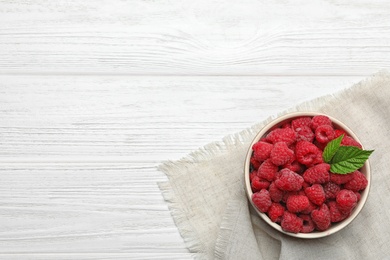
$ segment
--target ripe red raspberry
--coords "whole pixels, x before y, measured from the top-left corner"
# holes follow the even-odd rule
[[[353,179],[353,175],[352,173],[346,174],[340,174],[330,173],[330,180],[335,183],[341,185],[339,184],[344,184],[348,182]]]
[[[280,223],[285,210],[285,208],[279,203],[277,203],[273,202],[270,207],[268,211],[268,215],[271,220],[271,221],[275,222]]]
[[[250,159],[250,163],[252,167],[252,169],[257,170],[261,164],[262,163],[257,160],[252,156]]]
[[[255,205],[259,211],[264,212],[262,213],[267,212],[272,203],[270,196],[268,191],[264,189],[260,190],[262,191],[257,192],[252,195],[252,200]]]
[[[348,182],[344,185],[345,188],[354,191],[359,191],[363,190],[367,187],[368,183],[368,181],[365,176],[359,171],[357,170],[352,173],[353,177],[353,179]]]
[[[303,220],[303,224],[302,228],[300,232],[304,233],[308,233],[312,232],[315,228],[315,225],[310,216],[311,215],[302,214],[298,216]]]
[[[269,193],[272,201],[276,202],[280,202],[281,201],[283,197],[285,192],[281,190],[276,187],[275,182],[272,182],[269,187]]]
[[[321,125],[317,127],[315,131],[315,136],[316,140],[320,143],[327,143],[335,138],[333,137],[335,136],[333,127],[330,125]]]
[[[281,190],[286,191],[299,191],[302,187],[302,185],[304,181],[303,177],[296,173],[286,168],[285,168],[278,172],[280,173],[279,174],[275,181],[276,186]]]
[[[263,189],[267,189],[271,183],[266,180],[259,178],[261,177],[255,176],[252,180],[251,185],[252,191],[255,192],[259,191]]]
[[[304,221],[295,214],[288,211],[285,211],[283,215],[281,223],[281,227],[284,231],[288,232],[297,233],[301,230],[302,230],[303,222]]]
[[[296,145],[295,151],[296,159],[298,162],[307,166],[310,166],[323,162],[322,155],[322,151],[312,143],[307,141],[298,141]]]
[[[309,117],[300,117],[291,121],[291,128],[295,131],[300,131],[298,130],[304,127],[310,127],[311,125],[311,120],[313,120]]]
[[[305,180],[304,183],[302,185],[302,189],[303,191],[307,188],[311,186],[311,184],[306,182]]]
[[[347,134],[344,130],[339,129],[335,129],[335,138],[336,138],[344,134],[344,135],[348,135]]]
[[[344,146],[354,146],[359,148],[362,149],[362,145],[352,138],[353,137],[348,136],[344,136],[341,142],[341,145]]]
[[[309,207],[300,213],[305,214],[311,214],[312,211],[318,208],[318,206],[313,203],[309,200]]]
[[[297,141],[304,141],[313,142],[315,135],[311,129],[311,128],[307,126],[304,126],[300,128],[299,127],[297,131],[296,129],[297,137]]]
[[[279,143],[275,143],[270,155],[270,158],[273,164],[280,166],[293,161],[294,159],[294,152],[288,148],[287,144],[284,142],[277,142]]]
[[[340,186],[333,182],[328,182],[322,187],[324,188],[325,196],[327,200],[334,199],[335,199],[337,194],[340,190]]]
[[[290,196],[295,195],[299,195],[298,191],[285,191],[283,195],[283,197],[281,201],[281,202],[286,203],[287,203],[287,201],[289,197]]]
[[[331,223],[330,212],[328,207],[326,204],[322,204],[322,206],[318,209],[312,211],[311,216],[312,219],[315,224],[317,230],[322,231],[328,229]]]
[[[290,145],[296,141],[296,133],[290,128],[277,128],[273,130],[266,136],[266,140],[274,144],[278,142],[284,142],[288,145]]]
[[[304,195],[292,195],[288,197],[286,205],[288,210],[293,213],[296,213],[301,212],[305,210],[309,207],[309,199]]]
[[[360,193],[355,191],[356,192],[354,192],[357,198],[357,201],[359,201],[361,197],[361,194]]]
[[[256,175],[257,177],[257,170],[252,170],[254,171],[250,172],[249,179],[250,177],[250,181],[251,183],[253,179]]]
[[[287,168],[294,172],[295,172],[299,174],[303,173],[304,169],[305,171],[305,166],[301,164],[297,161],[293,161],[292,163],[288,163],[282,166],[283,168]]]
[[[349,216],[349,213],[344,213],[338,209],[336,201],[329,201],[328,204],[327,203],[330,213],[331,222],[335,223],[338,222],[339,222],[345,219]]]
[[[323,189],[322,185],[318,184],[313,184],[312,186],[305,189],[305,193],[309,200],[313,203],[319,206],[320,206],[324,203],[326,199],[324,190]]]
[[[338,192],[336,196],[336,200],[337,206],[339,210],[345,213],[350,212],[357,204],[357,198],[354,192],[350,190],[344,189]]]
[[[264,161],[269,158],[273,145],[269,143],[261,141],[259,141],[252,146],[253,153],[253,157],[258,161]]]
[[[314,140],[313,144],[317,147],[322,151],[324,150],[327,144],[328,143],[320,143],[316,140]]]
[[[305,181],[311,184],[318,183],[320,184],[328,182],[330,179],[329,171],[330,169],[330,165],[326,163],[321,163],[309,168],[303,173],[303,177]]]
[[[260,166],[258,170],[258,176],[269,181],[273,181],[275,178],[276,174],[278,170],[278,167],[272,163],[270,159],[265,160]]]
[[[332,125],[332,123],[329,117],[322,115],[316,115],[318,116],[314,116],[311,121],[311,127],[314,131],[316,130],[318,126],[325,125]]]

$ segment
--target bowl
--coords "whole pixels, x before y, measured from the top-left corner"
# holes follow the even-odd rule
[[[369,161],[367,160],[359,171],[366,176],[368,183],[367,187],[361,192],[361,196],[356,206],[352,211],[349,217],[338,223],[332,223],[328,229],[324,231],[314,231],[310,233],[293,233],[284,231],[278,223],[272,222],[270,218],[266,214],[259,211],[251,200],[253,194],[250,181],[250,169],[251,165],[250,160],[253,152],[252,147],[257,142],[263,137],[264,137],[272,130],[279,127],[288,122],[296,118],[306,116],[312,117],[318,115],[324,115],[330,118],[335,128],[344,130],[346,133],[361,144],[361,142],[354,132],[346,125],[340,121],[328,115],[314,112],[294,112],[279,117],[269,123],[260,130],[253,140],[248,150],[245,161],[244,173],[245,187],[247,196],[254,209],[262,220],[264,221],[274,229],[289,236],[305,239],[313,239],[328,236],[341,230],[351,223],[357,216],[365,205],[369,193],[371,180]]]

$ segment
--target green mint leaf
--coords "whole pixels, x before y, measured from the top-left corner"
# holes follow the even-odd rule
[[[328,161],[329,163],[337,151],[340,146],[342,140],[344,136],[344,134],[329,142],[326,146],[323,152],[323,160],[328,163]]]
[[[363,150],[353,146],[340,146],[334,155],[331,161],[331,165],[330,169],[331,173],[344,174],[350,173],[362,167],[368,158],[374,150]]]

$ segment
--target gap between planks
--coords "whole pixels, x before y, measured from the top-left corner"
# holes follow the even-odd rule
[[[371,75],[372,73],[365,74],[357,73],[331,73],[333,74],[325,73],[305,74],[295,73],[287,74],[289,73],[279,74],[266,73],[260,74],[196,74],[198,73],[190,74],[186,74],[152,73],[148,74],[128,73],[120,73],[107,72],[107,73],[98,71],[94,73],[72,72],[60,72],[62,73],[54,72],[4,72],[0,71],[0,76],[30,76],[34,77],[51,76],[72,76],[83,77],[81,76],[90,77],[130,77],[280,77],[278,78],[287,77],[358,77],[366,77]]]
[[[27,157],[23,158],[0,158],[0,164],[16,164],[14,163],[23,164],[55,164],[59,163],[64,164],[64,163],[77,164],[111,164],[120,163],[122,164],[143,163],[148,165],[148,168],[153,167],[153,165],[156,165],[160,162],[156,161],[137,161],[127,159],[129,158],[115,157],[108,157],[110,158],[104,157],[105,158],[99,157],[89,157],[79,158],[66,156],[64,157],[52,157],[48,159],[38,158],[31,158]]]

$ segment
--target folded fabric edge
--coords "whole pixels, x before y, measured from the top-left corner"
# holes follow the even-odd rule
[[[167,202],[170,213],[188,250],[192,253],[197,253],[204,252],[202,245],[197,237],[196,233],[193,228],[189,225],[186,217],[183,213],[177,198],[175,195],[173,190],[169,182],[159,182],[157,183],[165,201]]]

